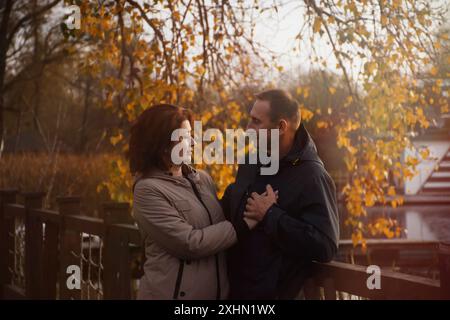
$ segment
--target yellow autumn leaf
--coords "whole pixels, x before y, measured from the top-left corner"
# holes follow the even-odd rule
[[[300,112],[301,110],[301,118],[303,122],[303,120],[305,121],[309,121],[314,115],[315,114],[308,109],[304,107],[301,107]]]
[[[196,67],[196,73],[200,75],[203,75],[206,71],[206,69],[201,65],[200,65]]]
[[[310,92],[309,88],[304,88],[303,91],[303,96],[305,99],[309,97]]]
[[[423,160],[425,160],[429,157],[430,153],[430,150],[428,148],[424,148],[426,149],[422,149],[420,152],[420,155]]]
[[[367,192],[365,196],[365,205],[368,207],[370,207],[374,205],[375,203],[375,195],[371,192]]]
[[[351,237],[353,246],[356,247],[358,245],[362,238],[362,236],[360,232],[355,233],[357,234],[353,233]]]
[[[321,19],[318,17],[316,17],[313,24],[313,29],[314,33],[316,33],[320,32],[320,31],[322,24]]]
[[[336,88],[332,87],[330,87],[329,90],[330,94],[333,95],[336,93]]]
[[[325,121],[318,121],[316,125],[317,125],[318,128],[328,128],[328,123]]]
[[[430,70],[431,75],[435,76],[437,75],[439,71],[437,67],[433,66]]]
[[[110,140],[111,144],[114,146],[123,139],[123,137],[121,133],[116,136],[111,137]]]
[[[394,186],[390,186],[388,190],[388,194],[389,196],[393,196],[396,195],[395,187]]]
[[[367,62],[365,65],[366,72],[370,74],[374,74],[373,73],[375,70],[377,66],[376,62],[372,62],[374,61],[370,62]]]

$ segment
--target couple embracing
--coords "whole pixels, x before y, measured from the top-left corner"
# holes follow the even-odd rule
[[[318,155],[315,144],[301,121],[298,103],[284,90],[268,90],[256,95],[256,100],[250,111],[248,129],[278,129],[279,163],[278,171],[272,175],[261,174],[261,169],[264,165],[259,162],[240,164],[235,181],[227,187],[222,198],[218,200],[214,180],[204,171],[195,169],[186,162],[176,165],[170,157],[175,143],[171,140],[173,130],[183,129],[190,133],[193,120],[189,110],[166,104],[155,106],[144,111],[131,128],[129,151],[130,170],[135,177],[133,189],[133,213],[144,240],[145,252],[144,275],[141,280],[137,299],[292,299],[296,297],[309,273],[312,261],[327,262],[333,258],[338,249],[339,227],[335,185]],[[180,138],[190,152],[196,142],[189,136]]]

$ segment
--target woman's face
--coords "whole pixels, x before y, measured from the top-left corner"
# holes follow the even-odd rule
[[[182,151],[181,157],[183,163],[187,163],[187,164],[191,163],[193,146],[195,145],[195,141],[192,137],[192,129],[189,121],[185,119],[182,123],[180,128],[183,129],[186,134],[183,134],[180,139],[179,143]]]

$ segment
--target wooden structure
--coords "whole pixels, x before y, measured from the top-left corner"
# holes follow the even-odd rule
[[[141,247],[141,237],[131,218],[129,203],[107,203],[102,208],[103,219],[89,217],[80,213],[80,199],[76,197],[59,198],[57,211],[50,211],[42,208],[44,193],[22,193],[23,204],[17,204],[18,192],[14,190],[0,190],[0,295],[2,299],[131,299],[135,297],[137,279],[143,274],[140,269]],[[434,244],[426,244],[439,249],[440,281],[385,270],[381,271],[381,289],[370,290],[366,284],[368,276],[365,266],[354,265],[340,262],[322,263],[313,263],[314,273],[306,283],[303,291],[305,299],[337,299],[357,297],[371,299],[448,299],[450,295],[450,249],[444,245],[440,249]],[[73,286],[74,282],[72,267],[79,268],[79,288]]]

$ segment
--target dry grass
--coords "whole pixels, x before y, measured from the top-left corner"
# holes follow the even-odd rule
[[[108,178],[109,163],[114,156],[105,154],[101,155],[84,156],[61,154],[56,155],[40,154],[20,154],[18,155],[5,155],[0,160],[0,188],[5,189],[16,188],[23,192],[36,191],[44,191],[47,193],[45,201],[45,206],[52,209],[56,208],[56,198],[60,196],[67,196],[72,195],[81,196],[82,200],[82,208],[85,214],[92,216],[98,216],[98,209],[102,202],[110,200],[109,194],[104,190],[98,192],[97,187]]]

